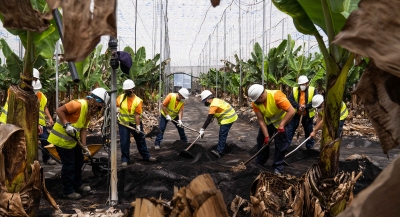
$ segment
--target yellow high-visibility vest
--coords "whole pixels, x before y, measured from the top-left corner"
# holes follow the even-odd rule
[[[175,108],[175,105],[177,101],[177,95],[179,94],[174,93],[170,93],[171,97],[170,101],[167,107],[166,108],[168,112],[172,119],[174,119],[178,116],[180,109],[183,105],[184,103],[181,101],[179,101],[177,106]],[[164,117],[166,116],[162,108],[160,111],[161,113]]]
[[[238,116],[235,111],[231,106],[231,105],[223,100],[217,98],[213,98],[212,103],[211,101],[210,107],[214,106],[222,109],[222,112],[220,113],[215,113],[214,116],[217,120],[219,125],[229,124],[235,122],[238,118]]]
[[[342,100],[341,106],[340,119],[341,121],[346,119],[348,115],[348,110],[346,105]],[[318,113],[323,117],[324,115],[324,111],[323,109],[321,112]]]
[[[314,87],[310,86],[308,88],[308,100],[307,98],[306,104],[308,104],[312,102],[312,99],[314,95],[315,89]],[[293,90],[293,95],[296,102],[298,103],[299,101],[298,94],[299,96],[299,87],[294,87]],[[315,113],[315,109],[314,108],[310,108],[309,111],[309,115],[310,117],[314,117]],[[297,108],[296,111],[297,113]]]
[[[266,125],[273,124],[275,128],[278,128],[281,122],[284,118],[286,114],[286,112],[285,111],[278,108],[275,102],[274,95],[278,90],[265,90],[266,94],[267,92],[267,98],[266,96],[267,101],[267,105],[265,107],[264,103],[258,105],[254,103],[254,104],[260,111],[264,118],[264,123],[265,121]]]
[[[38,95],[41,94],[40,106],[39,113],[39,124],[42,126],[46,126],[46,122],[45,107],[47,103],[47,99],[46,97],[43,93],[39,91],[37,94],[38,97],[39,97]]]
[[[8,98],[7,98],[6,102],[3,108],[2,106],[1,108],[0,123],[6,124],[7,120],[8,106]]]
[[[122,94],[119,96],[120,100],[119,105],[120,109],[120,112],[118,120],[122,123],[126,125],[127,125],[131,124],[136,125],[135,115],[135,111],[136,109],[142,101],[142,99],[137,96],[135,96],[134,100],[133,100],[130,112],[129,113],[128,106],[128,101],[124,95],[126,94]],[[140,118],[141,120],[142,116],[140,113]]]
[[[77,143],[76,142],[73,138],[66,133],[64,127],[63,129],[63,125],[59,119],[58,118],[48,138],[48,142],[56,146],[61,147],[67,149],[71,149],[75,147]],[[80,137],[80,131],[81,129],[86,127],[85,124],[87,119],[88,107],[88,103],[86,100],[82,99],[80,100],[76,100],[81,103],[81,109],[79,118],[77,122],[75,123],[70,124],[77,129],[77,131],[76,136],[79,141]]]

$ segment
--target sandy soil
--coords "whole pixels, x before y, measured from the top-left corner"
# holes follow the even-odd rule
[[[222,191],[228,210],[232,200],[237,195],[249,200],[250,186],[259,173],[263,171],[272,171],[270,159],[265,167],[255,166],[254,161],[249,163],[246,170],[239,172],[231,172],[230,168],[250,158],[256,151],[255,144],[258,128],[254,123],[249,123],[248,117],[241,117],[233,126],[229,133],[225,155],[219,160],[209,152],[217,147],[219,126],[214,121],[206,130],[205,137],[197,141],[189,153],[196,157],[189,159],[178,154],[189,145],[178,140],[179,136],[174,126],[170,123],[167,127],[160,151],[154,151],[154,139],[147,138],[147,145],[152,156],[157,158],[157,162],[151,163],[142,161],[133,142],[131,146],[131,155],[132,163],[124,167],[120,167],[120,158],[118,158],[118,195],[119,203],[116,207],[124,212],[136,198],[160,197],[168,201],[172,199],[174,186],[184,186],[197,176],[204,173],[210,173],[216,185]],[[346,171],[363,171],[363,175],[355,186],[354,192],[357,193],[369,185],[374,179],[399,153],[398,147],[391,151],[388,156],[384,155],[378,142],[370,141],[365,137],[353,137],[343,137],[340,160],[340,169]],[[90,166],[86,166],[83,172],[84,182],[92,187],[92,192],[85,194],[81,200],[67,200],[62,197],[60,173],[61,164],[51,166],[43,165],[46,177],[46,186],[64,213],[75,213],[74,209],[79,209],[83,211],[92,211],[96,209],[110,207],[107,203],[109,196],[109,176],[99,177],[94,177]],[[284,169],[284,173],[301,177],[312,164],[316,163],[319,155],[318,144],[311,150],[306,150],[302,147],[292,155],[285,160],[290,165]],[[200,129],[207,115],[208,109],[197,99],[190,99],[185,107],[183,123],[191,128]],[[39,216],[50,216],[54,211],[42,197]],[[369,157],[351,161],[344,160],[354,154],[363,154]],[[198,134],[187,129],[186,133],[190,142],[194,141]],[[101,143],[101,138],[92,136],[88,141],[95,143]],[[293,150],[301,141],[294,140],[288,151]],[[97,153],[95,158],[108,157],[105,151]],[[299,140],[302,140],[304,136],[300,136]],[[273,156],[273,144],[271,150]],[[118,155],[120,155],[118,146]]]

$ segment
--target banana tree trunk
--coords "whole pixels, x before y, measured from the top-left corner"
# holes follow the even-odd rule
[[[25,143],[25,150],[21,150],[14,152],[17,156],[10,156],[10,158],[21,159],[18,164],[13,165],[13,170],[6,170],[6,186],[9,193],[18,193],[25,186],[30,179],[32,173],[32,169],[30,165],[34,165],[34,161],[38,159],[38,116],[39,104],[31,85],[32,81],[33,61],[34,63],[33,53],[34,51],[33,46],[32,33],[28,31],[27,38],[27,45],[24,64],[24,71],[21,75],[21,81],[19,86],[13,85],[10,88],[10,93],[8,107],[7,123],[16,125],[24,130],[25,141],[20,140]],[[37,216],[41,194],[35,194],[33,199],[34,203],[27,205],[30,207],[24,207],[29,216]],[[24,146],[16,146],[20,148]]]
[[[341,141],[338,129],[339,127],[340,113],[343,95],[348,73],[354,59],[353,53],[351,54],[342,68],[338,67],[334,67],[327,68],[327,92],[325,100],[324,111],[325,114],[323,118],[324,124],[322,129],[321,150],[320,158],[318,162],[323,178],[332,178],[337,174],[339,166],[338,167],[339,159],[339,153]]]

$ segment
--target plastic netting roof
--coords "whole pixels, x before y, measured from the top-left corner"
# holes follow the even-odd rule
[[[125,46],[130,46],[134,49],[144,46],[146,50],[147,58],[151,58],[156,53],[160,53],[160,44],[162,40],[162,59],[171,58],[171,66],[223,65],[222,61],[217,61],[225,58],[234,62],[233,54],[239,54],[239,46],[241,50],[241,55],[243,59],[251,58],[251,52],[256,41],[262,46],[263,32],[263,5],[265,5],[265,39],[264,48],[276,47],[289,34],[297,41],[297,45],[304,45],[305,53],[318,51],[317,43],[314,38],[297,32],[294,27],[292,19],[285,14],[277,10],[270,0],[237,0],[231,1],[221,0],[220,5],[214,8],[208,0],[191,1],[183,0],[176,0],[172,1],[162,0],[118,0],[117,17],[119,47],[122,51]],[[19,39],[7,32],[4,28],[0,26],[0,37],[5,38],[11,47],[17,54],[21,51]],[[162,36],[160,41],[160,25],[161,3],[163,8],[162,31]],[[108,37],[104,36],[100,42],[105,49],[108,45]],[[135,26],[136,4],[137,2],[137,21]],[[239,14],[241,15],[239,22]]]

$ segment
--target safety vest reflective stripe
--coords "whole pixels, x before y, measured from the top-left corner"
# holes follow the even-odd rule
[[[281,119],[281,116],[285,114],[286,112],[284,111],[283,111],[279,112],[279,113],[275,115],[270,118],[266,118],[265,116],[265,119],[267,123],[267,125],[272,124],[280,123]]]
[[[8,113],[9,112],[2,107],[1,109],[2,113],[4,113],[6,116]]]
[[[62,126],[63,126],[63,125],[59,119],[57,119],[56,122]],[[79,131],[83,128],[73,127]]]
[[[63,139],[68,141],[75,142],[75,141],[71,136],[65,135],[55,130],[53,130],[50,132],[57,136]]]

